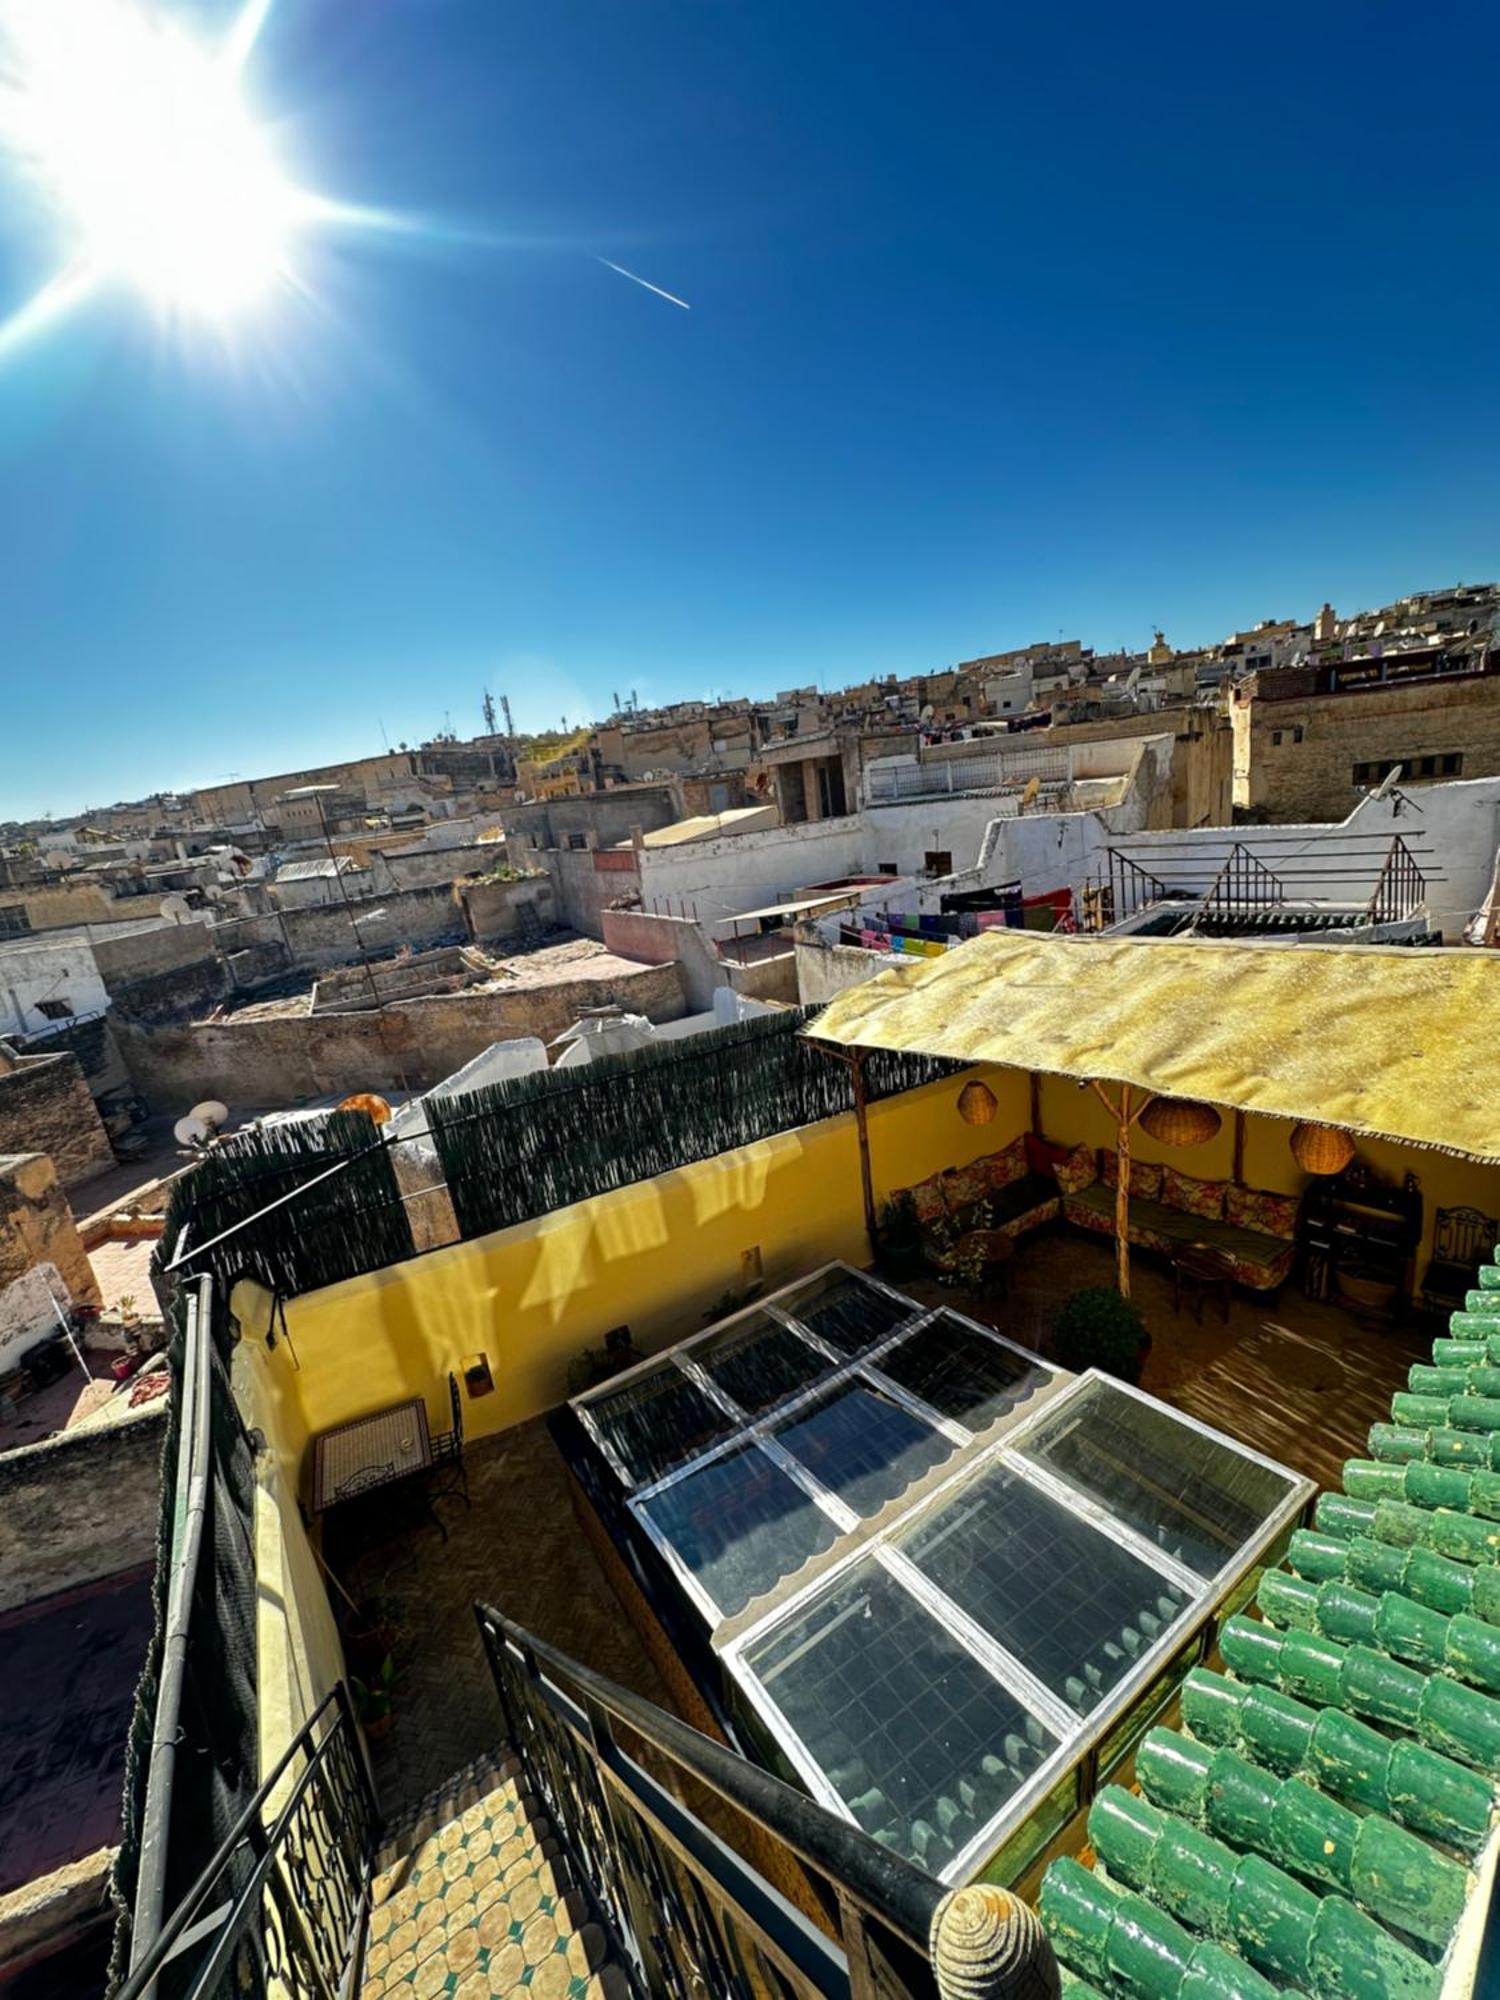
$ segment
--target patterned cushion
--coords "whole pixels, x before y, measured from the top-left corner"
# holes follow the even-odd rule
[[[947,1212],[940,1176],[933,1176],[910,1189],[918,1219],[925,1226],[943,1220]]]
[[[1235,1281],[1253,1290],[1273,1290],[1283,1282],[1290,1273],[1295,1257],[1295,1248],[1290,1242],[1281,1250],[1272,1250],[1268,1242],[1266,1254],[1230,1248],[1226,1252]]]
[[[984,1161],[969,1166],[945,1170],[940,1177],[949,1213],[956,1214],[985,1199],[988,1189]]]
[[[1066,1158],[1068,1149],[1064,1146],[1028,1131],[1023,1138],[1023,1145],[1030,1172],[1051,1177],[1052,1169],[1058,1161]]]
[[[1227,1191],[1224,1213],[1226,1222],[1290,1242],[1295,1239],[1298,1208],[1297,1199],[1231,1184]]]
[[[1064,1195],[1062,1205],[1064,1218],[1079,1227],[1101,1235],[1112,1236],[1114,1228],[1112,1213],[1093,1206],[1081,1199],[1079,1194],[1069,1192]]]
[[[1132,1158],[1129,1164],[1129,1189],[1131,1194],[1142,1199],[1155,1200],[1160,1195],[1162,1168]],[[1100,1149],[1101,1178],[1106,1186],[1112,1189],[1118,1184],[1118,1155],[1112,1150]]]
[[[1024,1177],[1027,1171],[1027,1159],[1024,1139],[1019,1135],[1004,1148],[975,1164],[983,1171],[987,1193],[994,1194]]]
[[[1093,1151],[1088,1145],[1078,1145],[1062,1160],[1054,1164],[1053,1173],[1064,1195],[1075,1193],[1092,1184],[1097,1177]]]
[[[1226,1182],[1218,1180],[1207,1180],[1183,1174],[1165,1165],[1161,1173],[1161,1200],[1165,1206],[1203,1219],[1220,1220],[1226,1217]]]

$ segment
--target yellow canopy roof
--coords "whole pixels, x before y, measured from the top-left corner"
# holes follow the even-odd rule
[[[1111,1080],[1254,1112],[1328,1124],[1492,1161],[1500,1160],[1500,956],[1484,951],[1067,938],[1007,930],[984,933],[939,957],[910,959],[839,995],[807,1032],[843,1045],[913,1051],[1075,1077]]]

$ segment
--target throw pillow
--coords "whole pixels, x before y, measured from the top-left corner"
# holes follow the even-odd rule
[[[1063,1194],[1074,1194],[1082,1191],[1097,1179],[1093,1149],[1086,1145],[1079,1145],[1071,1150],[1064,1159],[1054,1163],[1053,1173]]]
[[[1067,1158],[1068,1148],[1031,1132],[1024,1134],[1024,1149],[1028,1170],[1034,1174],[1050,1177],[1057,1162]]]
[[[1164,1206],[1204,1219],[1219,1220],[1225,1217],[1226,1182],[1217,1180],[1207,1180],[1183,1174],[1170,1167],[1162,1167],[1162,1199]]]
[[[1132,1158],[1129,1164],[1129,1189],[1132,1196],[1142,1199],[1153,1200],[1160,1197],[1162,1168]],[[1101,1149],[1101,1161],[1102,1175],[1105,1185],[1113,1189],[1118,1185],[1118,1154],[1111,1150]]]
[[[1295,1240],[1298,1208],[1298,1199],[1231,1184],[1227,1191],[1224,1214],[1226,1222],[1287,1241]]]
[[[995,1194],[1023,1178],[1028,1168],[1024,1140],[1018,1136],[1002,1149],[977,1163],[983,1171],[988,1193]]]

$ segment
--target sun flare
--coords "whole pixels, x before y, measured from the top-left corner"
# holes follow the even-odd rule
[[[0,331],[0,349],[28,335],[108,282],[132,287],[161,315],[228,323],[295,278],[294,255],[298,233],[334,207],[299,189],[284,174],[267,131],[245,96],[243,67],[268,12],[267,0],[248,0],[217,45],[203,42],[153,0],[0,0],[0,148],[24,177],[58,230],[61,269]]]

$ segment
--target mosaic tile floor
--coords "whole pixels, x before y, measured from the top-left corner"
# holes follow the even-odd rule
[[[572,1885],[557,1842],[535,1800],[520,1792],[515,1762],[474,1764],[408,1819],[405,1830],[388,1840],[374,1888],[362,2000],[481,2000],[481,1996],[535,1995],[535,2000],[627,2000],[628,1984],[610,1958],[607,1934],[589,1918],[586,1901]]]

